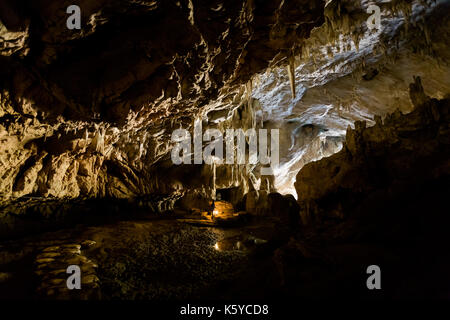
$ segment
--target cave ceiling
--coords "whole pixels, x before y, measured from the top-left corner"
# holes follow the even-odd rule
[[[77,1],[3,1],[0,5],[0,72],[2,76],[1,91],[0,157],[3,175],[0,187],[2,198],[32,194],[60,196],[96,195],[127,196],[151,191],[151,185],[162,186],[151,179],[153,164],[164,169],[171,149],[170,134],[175,128],[191,126],[196,118],[212,125],[238,126],[244,123],[233,123],[233,111],[243,105],[251,105],[250,123],[261,123],[260,127],[281,129],[282,162],[274,185],[281,191],[294,194],[294,177],[303,164],[337,152],[341,148],[346,128],[358,119],[372,124],[374,115],[382,116],[398,108],[408,113],[412,108],[407,89],[414,75],[422,76],[425,92],[432,97],[442,98],[450,87],[448,73],[449,1],[374,1],[383,9],[382,29],[377,33],[366,27],[368,1],[260,1],[253,0],[213,1]],[[72,4],[80,5],[82,16],[82,30],[68,30],[66,8]],[[167,182],[169,191],[178,183]]]
[[[10,66],[9,71],[15,74],[12,86],[17,95],[31,100],[39,110],[50,112],[52,116],[61,115],[66,119],[89,120],[98,117],[105,121],[122,125],[131,111],[140,112],[154,120],[178,113],[189,115],[217,96],[218,91],[223,87],[247,82],[252,75],[266,69],[271,62],[286,58],[296,45],[308,37],[313,28],[323,23],[323,2],[306,0],[296,1],[98,1],[76,1],[81,9],[83,26],[81,30],[68,30],[66,25],[68,1],[22,1],[23,7],[16,0],[3,3],[3,32],[10,41],[6,41],[1,52],[4,64]],[[24,83],[20,76],[25,77],[28,83]]]

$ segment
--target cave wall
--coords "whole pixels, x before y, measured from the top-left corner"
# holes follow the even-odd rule
[[[86,1],[76,2],[82,9],[83,31],[70,31],[65,28],[67,2],[25,1],[20,2],[6,1],[1,6],[0,105],[0,198],[3,203],[23,197],[89,198],[104,197],[123,199],[156,193],[185,195],[186,199],[214,196],[215,189],[239,187],[241,195],[251,192],[256,199],[273,191],[292,193],[295,175],[306,164],[339,151],[345,138],[347,126],[358,120],[365,120],[368,126],[374,125],[373,115],[384,117],[398,107],[403,113],[412,110],[406,88],[413,75],[421,75],[426,95],[441,99],[450,88],[448,73],[448,1],[438,1],[438,5],[409,1],[381,4],[385,16],[382,21],[383,33],[374,35],[365,26],[367,1],[331,1],[324,9],[324,1],[230,1],[225,3],[197,1],[127,1],[90,4]],[[274,178],[260,177],[260,166],[217,166],[215,170],[209,166],[173,166],[170,157],[172,131],[181,127],[191,130],[196,118],[205,123],[204,128],[280,128],[281,165]],[[210,180],[214,170],[217,178]]]
[[[302,221],[307,224],[313,222],[319,223],[328,220],[361,217],[379,217],[391,213],[391,218],[406,217],[405,208],[411,208],[411,203],[419,204],[418,208],[411,210],[411,219],[417,219],[417,213],[429,204],[430,208],[439,208],[439,213],[433,211],[433,214],[443,214],[448,206],[443,199],[439,199],[439,203],[430,203],[421,197],[431,190],[448,190],[450,178],[450,142],[449,138],[450,102],[448,98],[440,100],[430,98],[425,95],[420,78],[416,78],[414,83],[410,85],[410,96],[415,110],[403,115],[399,109],[385,118],[375,117],[376,125],[367,129],[365,122],[357,122],[354,129],[349,127],[343,149],[334,155],[316,162],[309,163],[298,173],[295,186],[299,196],[298,201],[301,207]]]
[[[450,1],[427,2],[409,1],[377,2],[381,9],[381,30],[368,30],[364,14],[370,1],[331,1],[325,10],[326,22],[319,27],[314,29],[293,61],[295,80],[295,98],[293,98],[290,77],[286,66],[275,67],[253,77],[253,97],[260,102],[262,111],[258,115],[258,121],[264,121],[264,126],[280,129],[280,166],[275,177],[275,187],[280,193],[296,195],[294,184],[297,173],[306,164],[334,154],[342,148],[348,126],[354,127],[355,121],[366,121],[368,127],[375,125],[374,116],[379,116],[383,119],[398,108],[405,114],[413,110],[408,91],[408,86],[414,76],[420,76],[426,96],[442,100],[450,91],[449,60]]]
[[[96,197],[128,198],[151,193],[167,193],[179,191],[181,181],[190,176],[176,177],[183,169],[165,169],[171,147],[170,136],[172,131],[181,126],[190,130],[195,119],[209,113],[206,105],[225,88],[245,86],[252,75],[263,70],[272,62],[284,60],[295,44],[307,37],[312,29],[323,22],[323,2],[303,0],[293,1],[229,1],[225,2],[195,1],[104,1],[93,3],[86,1],[30,1],[3,1],[0,10],[0,105],[0,176],[0,198],[3,202],[26,196],[63,198]],[[82,13],[82,31],[66,29],[66,8],[72,4],[79,5]],[[247,169],[235,169],[234,173],[224,172],[221,184],[230,186],[247,179]],[[233,101],[238,105],[248,100],[245,89],[234,95]],[[181,185],[185,189],[196,182],[192,180]]]

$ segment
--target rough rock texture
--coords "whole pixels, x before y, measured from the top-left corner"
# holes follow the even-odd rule
[[[429,2],[399,1],[380,5],[383,11],[382,32],[373,35],[365,25],[368,1],[314,1],[301,0],[281,1],[101,1],[94,4],[87,1],[76,2],[82,9],[82,30],[67,30],[66,25],[68,1],[60,2],[24,0],[20,2],[4,1],[0,6],[0,78],[0,201],[6,203],[19,198],[111,198],[128,199],[150,194],[167,195],[184,195],[184,206],[189,207],[198,200],[199,206],[221,189],[236,189],[235,204],[247,193],[263,204],[269,192],[294,193],[293,183],[295,175],[306,163],[337,152],[342,146],[346,127],[356,120],[364,120],[373,125],[372,115],[386,116],[397,104],[405,113],[413,107],[407,100],[407,83],[413,75],[421,75],[426,94],[440,99],[449,91],[448,20],[448,1]],[[260,177],[260,166],[251,165],[211,166],[174,166],[170,158],[172,131],[181,127],[191,129],[195,121],[201,121],[204,129],[253,128],[280,128],[280,167],[274,169],[276,176],[268,181]]]
[[[39,1],[4,1],[0,8],[0,67],[2,80],[0,87],[0,172],[2,176],[0,194],[3,200],[29,195],[47,197],[102,197],[125,198],[152,193],[171,193],[179,189],[195,189],[179,180],[189,180],[189,174],[161,174],[167,166],[171,132],[181,126],[189,128],[198,114],[204,111],[206,104],[215,99],[221,90],[245,84],[253,74],[263,71],[271,63],[285,59],[296,44],[309,36],[311,30],[323,22],[323,2],[305,0],[291,1],[239,1],[220,2],[196,1],[101,1],[94,4],[87,1],[65,2]],[[80,6],[82,14],[82,30],[67,30],[66,25],[66,9],[71,3]],[[243,168],[243,173],[228,172],[223,185],[249,184],[247,168]],[[245,91],[228,96],[238,102],[245,99]],[[206,195],[211,192],[202,190],[210,181],[205,181],[198,190]],[[150,169],[157,162],[158,170]]]
[[[390,199],[401,199],[409,194],[413,196],[419,190],[441,184],[443,188],[448,188],[450,173],[450,125],[450,100],[427,99],[422,88],[420,78],[416,78],[410,88],[412,104],[416,107],[411,113],[403,115],[399,110],[389,115],[382,121],[380,117],[375,117],[376,125],[368,129],[364,122],[357,122],[354,129],[349,128],[343,149],[335,155],[306,165],[299,173],[295,185],[299,196],[298,201],[301,206],[303,222],[314,220],[320,221],[325,218],[342,218],[372,212],[382,205],[376,201],[388,203]]]
[[[189,107],[198,107],[227,83],[247,81],[252,74],[264,70],[275,56],[285,57],[293,45],[307,37],[312,28],[323,21],[323,2],[303,0],[286,2],[244,1],[223,2],[197,1],[102,1],[92,4],[88,1],[64,2],[55,3],[51,1],[24,1],[21,5],[10,0],[3,4],[2,17],[4,33],[12,38],[15,30],[28,30],[29,41],[15,44],[17,51],[29,50],[18,57],[27,57],[28,64],[22,64],[20,59],[13,59],[13,64],[9,70],[27,81],[11,87],[42,107],[47,107],[54,117],[58,115],[89,120],[98,112],[103,119],[125,121],[131,108],[138,112],[145,105],[145,113],[153,113],[154,120],[168,111],[152,103],[161,97],[174,99],[170,106],[173,111]],[[82,13],[82,31],[68,30],[66,26],[66,8],[71,4],[78,4]],[[50,106],[47,99],[52,99],[56,104]],[[9,43],[6,36],[4,42]]]
[[[277,191],[283,194],[296,194],[294,184],[297,173],[307,163],[332,155],[341,149],[347,127],[357,121],[366,121],[368,126],[374,125],[373,116],[383,117],[399,108],[404,113],[411,111],[413,107],[408,94],[408,86],[413,76],[421,76],[425,93],[432,98],[442,99],[450,91],[449,62],[449,24],[450,4],[448,0],[427,5],[423,2],[394,1],[377,4],[381,7],[381,30],[368,30],[364,13],[371,1],[330,1],[325,10],[326,22],[313,30],[310,37],[303,44],[294,62],[296,97],[292,99],[290,78],[285,67],[274,68],[253,78],[253,98],[258,101],[261,110],[257,114],[257,122],[264,122],[264,127],[280,129],[280,166],[276,172],[274,184]]]
[[[312,297],[374,297],[360,279],[369,264],[383,265],[383,297],[403,297],[405,291],[423,289],[419,296],[448,296],[448,242],[450,175],[450,99],[449,0],[358,0],[221,0],[127,0],[97,1],[5,0],[0,3],[0,240],[0,296],[83,298],[128,299],[247,298],[303,301]],[[205,129],[280,129],[280,166],[273,177],[261,177],[259,165],[174,165],[170,158],[172,132],[179,128],[191,129],[199,122]],[[216,223],[226,229],[206,228],[183,219],[176,220],[178,214],[200,213],[219,192],[237,211],[246,210],[238,229],[217,217]],[[71,263],[80,264],[85,272],[84,284],[89,289],[74,297],[64,288],[64,268]],[[82,31],[66,29],[66,8],[75,3],[82,9]],[[381,28],[377,33],[367,29],[367,7],[374,2],[382,8]],[[148,215],[173,210],[174,215],[161,221]],[[292,196],[295,175],[298,203]],[[83,248],[85,239],[91,239],[91,247]]]
[[[42,298],[49,299],[67,300],[72,299],[83,300],[96,299],[100,299],[99,281],[95,270],[99,266],[82,254],[81,248],[95,244],[95,241],[86,240],[83,244],[63,244],[59,246],[53,246],[45,248],[36,256],[35,265],[35,274],[38,278],[39,286],[37,289],[37,295]],[[81,277],[80,281],[81,285],[81,290],[69,290],[67,287],[67,276],[68,278],[67,267],[71,265],[75,265],[80,267]]]

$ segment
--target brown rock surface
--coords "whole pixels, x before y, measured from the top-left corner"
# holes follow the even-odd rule
[[[283,61],[301,41],[308,37],[312,29],[323,22],[323,1],[308,0],[259,2],[247,1],[208,2],[202,1],[101,1],[94,4],[88,1],[78,1],[82,16],[82,30],[67,30],[66,23],[68,2],[42,1],[4,1],[0,7],[0,79],[0,174],[0,202],[26,196],[67,198],[86,197],[130,198],[151,193],[173,193],[181,188],[202,190],[204,196],[211,194],[205,187],[209,182],[196,185],[189,173],[165,170],[170,162],[171,132],[180,125],[189,129],[193,120],[220,92],[238,88],[256,73],[264,71],[269,65]],[[216,183],[225,188],[239,184],[243,186],[242,194],[248,189],[248,168],[223,168]],[[254,123],[253,108],[245,108],[240,119],[230,121],[237,126]],[[245,94],[241,92],[231,99],[239,104]],[[157,162],[158,169],[151,168]]]

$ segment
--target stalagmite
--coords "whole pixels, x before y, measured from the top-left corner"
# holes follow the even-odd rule
[[[85,130],[84,141],[83,153],[84,152],[85,152],[88,145],[88,139],[89,135],[87,127]]]

